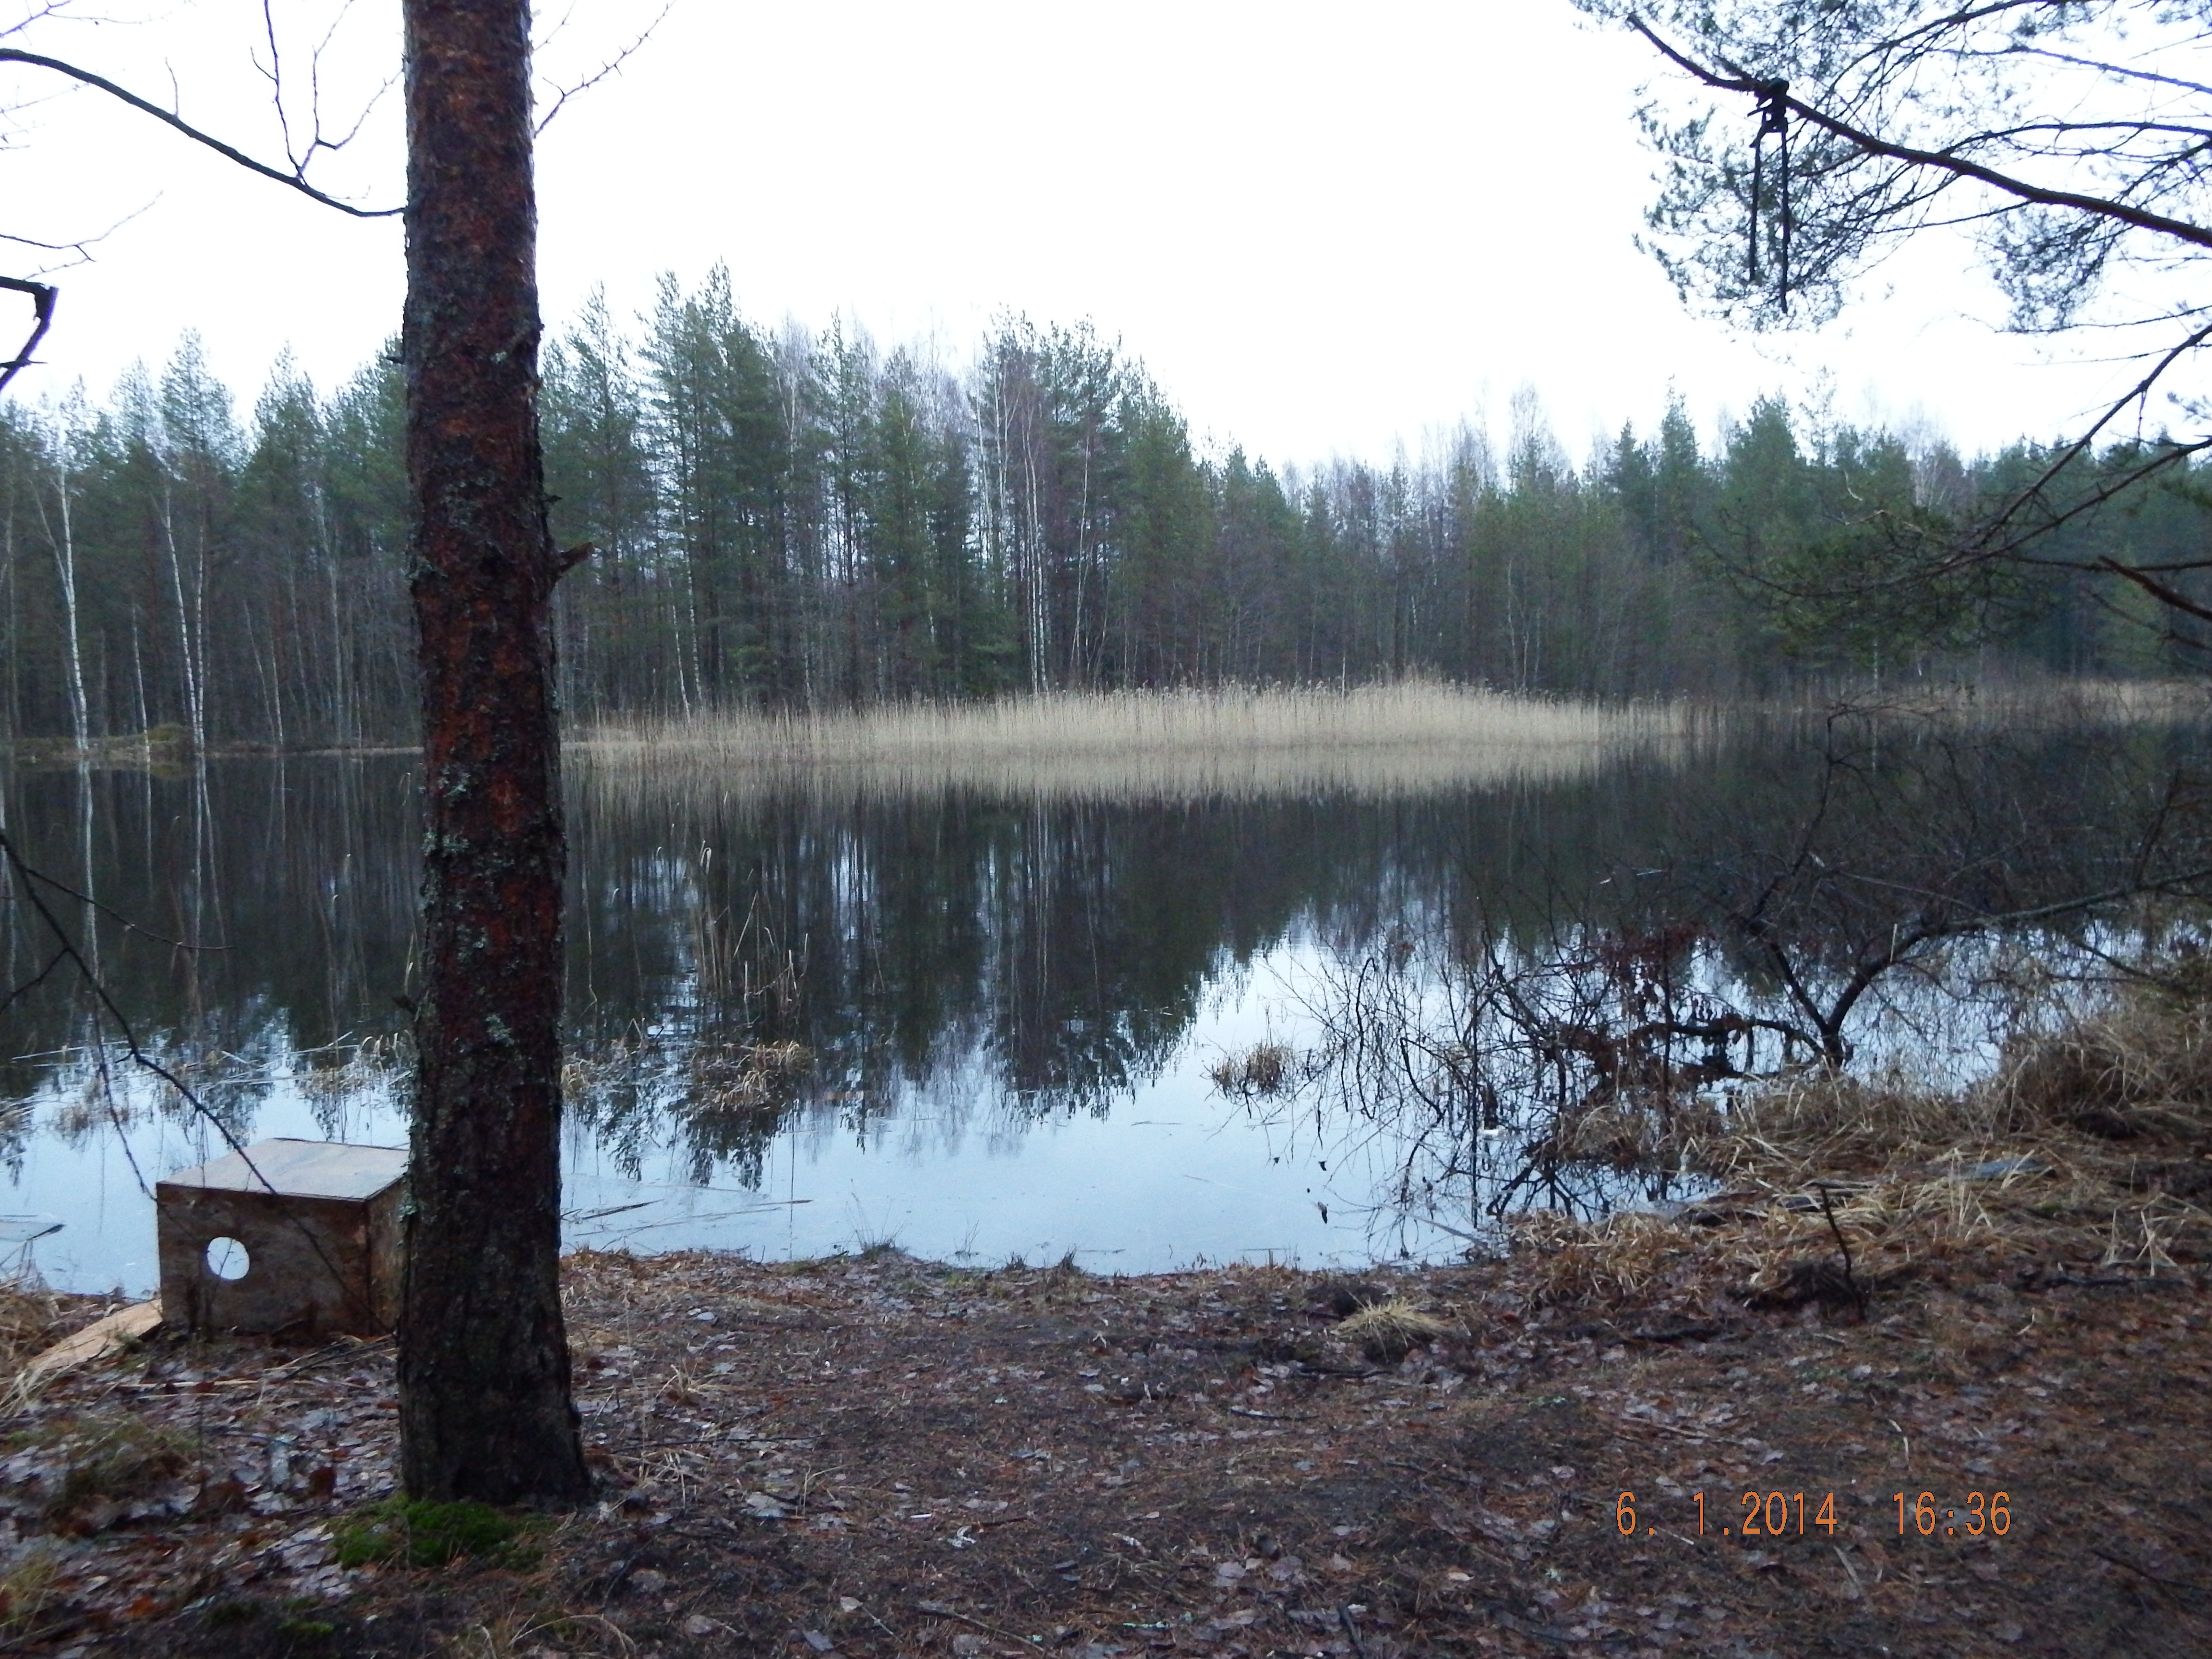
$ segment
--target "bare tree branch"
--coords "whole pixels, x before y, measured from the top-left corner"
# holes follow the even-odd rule
[[[56,72],[105,93],[172,127],[187,137],[253,173],[290,187],[321,204],[359,218],[393,217],[404,210],[401,208],[372,209],[343,201],[319,189],[304,177],[304,167],[297,164],[290,173],[261,161],[185,121],[179,116],[90,71],[62,60],[10,47],[0,47],[0,63],[17,63]]]
[[[541,136],[570,98],[580,94],[620,70],[625,62],[645,45],[673,9],[674,0],[666,0],[660,11],[628,46],[580,82],[558,91],[551,106],[537,121],[533,132]]]
[[[1782,84],[1735,70],[1726,73],[1701,64],[1675,48],[1637,16],[1630,15],[1626,21],[1665,58],[1711,88],[1749,96],[1773,96],[1792,117],[1843,139],[1866,153],[1980,182],[2028,204],[2069,209],[2212,250],[2212,228],[2147,210],[2111,198],[2041,186],[2007,174],[1952,152],[1925,149],[1887,140],[1844,121],[1788,93]]]
[[[33,311],[33,326],[15,358],[0,365],[0,389],[3,389],[21,369],[33,362],[33,354],[51,327],[58,293],[53,286],[27,279],[0,276],[0,289],[22,293],[31,297]]]

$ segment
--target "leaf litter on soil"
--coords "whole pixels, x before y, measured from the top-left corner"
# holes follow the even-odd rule
[[[1267,1266],[1109,1279],[1062,1267],[966,1272],[885,1251],[811,1262],[579,1253],[564,1264],[580,1414],[603,1498],[569,1515],[520,1517],[529,1549],[454,1549],[441,1565],[406,1565],[408,1551],[340,1547],[392,1522],[395,1413],[388,1343],[298,1346],[160,1335],[43,1385],[0,1423],[0,1639],[25,1652],[416,1654],[1146,1654],[1675,1653],[2212,1652],[2212,1280],[2196,1131],[2145,1121],[2126,1137],[1993,1119],[1985,1136],[1861,1135],[1863,1104],[1800,1100],[1794,1138],[1747,1124],[1722,1191],[1669,1217],[1528,1220],[1508,1258],[1344,1279]],[[152,1455],[56,1504],[77,1458],[125,1426]],[[69,1306],[53,1328],[82,1325],[98,1309]]]

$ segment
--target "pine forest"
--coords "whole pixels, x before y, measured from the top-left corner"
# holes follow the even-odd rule
[[[560,596],[562,694],[571,726],[738,709],[820,709],[1067,690],[1369,683],[1412,678],[1597,697],[1768,695],[1812,680],[1924,672],[1944,664],[2116,676],[2169,672],[2182,661],[2169,611],[2081,576],[2100,556],[2188,557],[2198,522],[2187,467],[2045,540],[2043,569],[1992,564],[1952,582],[1881,583],[1917,534],[1982,513],[2051,463],[2032,441],[1978,459],[1765,399],[1708,439],[1679,402],[1576,461],[1550,430],[1534,391],[1516,396],[1501,439],[1468,425],[1394,461],[1280,465],[1204,446],[1137,356],[1091,331],[1002,319],[963,365],[876,344],[843,328],[768,330],[746,319],[720,269],[689,291],[670,276],[634,330],[596,296],[545,353],[543,417],[555,535],[579,556]],[[151,733],[176,745],[291,748],[407,744],[416,714],[406,600],[406,506],[398,373],[389,352],[327,397],[282,362],[246,415],[188,337],[163,369],[128,374],[108,398],[0,405],[0,714],[9,738],[87,745]],[[2061,486],[2081,493],[2142,459],[2142,440],[2072,463]]]

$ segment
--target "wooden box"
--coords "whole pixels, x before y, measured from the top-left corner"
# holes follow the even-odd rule
[[[397,1321],[406,1152],[399,1149],[272,1138],[156,1183],[157,1233],[162,1317],[171,1326],[194,1329],[373,1335],[390,1330]]]

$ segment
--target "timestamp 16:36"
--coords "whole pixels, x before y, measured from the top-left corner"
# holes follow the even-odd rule
[[[1914,1495],[1894,1492],[1899,1535],[1932,1536],[1939,1528],[1952,1536],[1962,1529],[1970,1536],[2004,1536],[2010,1529],[2009,1493],[1970,1492],[1963,1507],[1938,1508],[1935,1493],[1924,1491]],[[1820,1528],[1832,1536],[1838,1525],[1834,1492],[1812,1494],[1778,1491],[1742,1492],[1739,1524],[1719,1528],[1721,1536],[1803,1536],[1810,1528]],[[1616,1504],[1616,1526],[1624,1537],[1653,1530],[1648,1522],[1638,1528],[1634,1492],[1622,1491]],[[1705,1493],[1689,1493],[1696,1505],[1696,1533],[1701,1536],[1708,1533]]]

